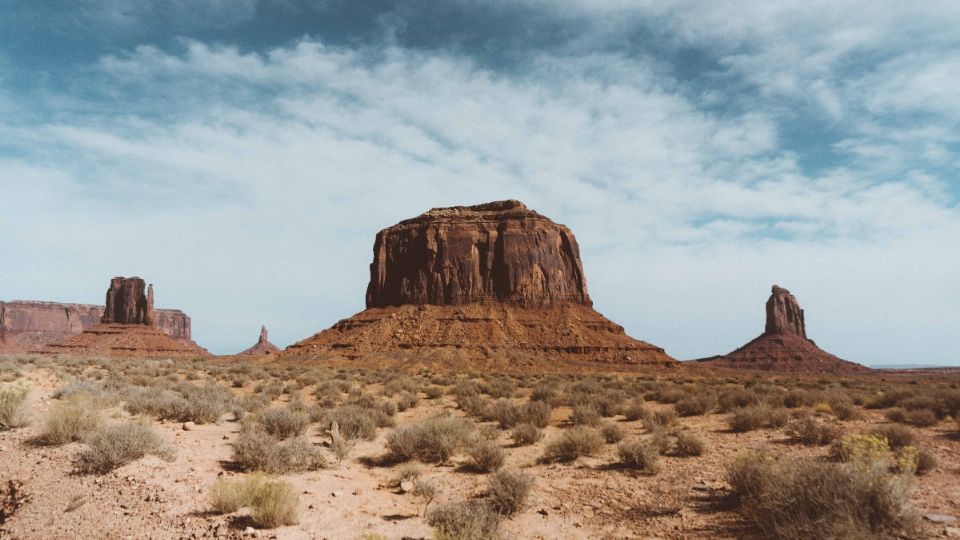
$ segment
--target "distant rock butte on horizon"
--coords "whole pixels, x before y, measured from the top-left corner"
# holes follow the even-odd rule
[[[92,325],[81,333],[57,343],[49,344],[35,352],[79,356],[103,356],[181,358],[210,357],[210,353],[189,339],[175,339],[155,327],[156,313],[153,306],[153,288],[138,277],[115,277],[111,281],[106,297],[106,304],[99,324]]]
[[[783,372],[829,373],[833,374],[867,372],[871,370],[860,364],[841,359],[819,348],[806,334],[804,311],[800,308],[798,300],[786,289],[773,284],[770,296],[766,304],[766,320],[764,333],[736,350],[726,355],[700,359],[696,362],[719,367],[739,368]]]
[[[478,205],[434,209],[380,231],[376,237],[366,297],[366,310],[286,349],[280,358],[315,358],[333,354],[353,359],[379,355],[460,359],[472,362],[492,360],[514,361],[532,358],[641,364],[672,364],[676,362],[660,348],[625,335],[623,328],[593,310],[574,233],[512,199]]]
[[[237,354],[240,355],[265,355],[274,354],[280,351],[280,349],[270,342],[268,338],[268,332],[265,326],[261,326],[261,332],[257,343],[253,346]]]

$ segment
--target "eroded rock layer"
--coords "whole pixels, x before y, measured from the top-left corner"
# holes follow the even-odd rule
[[[241,355],[264,355],[277,353],[281,350],[268,340],[268,332],[265,326],[262,326],[258,342],[253,346],[238,354]]]
[[[766,304],[766,321],[764,333],[736,350],[726,355],[700,359],[699,361],[712,366],[784,372],[829,373],[853,373],[871,371],[865,366],[839,358],[819,348],[814,341],[806,337],[804,313],[796,299],[788,290],[775,285]]]
[[[545,308],[526,308],[503,303],[486,302],[456,306],[410,305],[368,309],[286,349],[281,356],[291,359],[306,359],[331,353],[351,359],[387,352],[409,352],[427,356],[445,352],[467,361],[480,361],[493,359],[540,359],[544,360],[666,365],[677,362],[660,348],[626,335],[624,329],[586,305],[567,303]]]
[[[354,359],[412,354],[466,361],[463,367],[477,367],[495,362],[545,359],[550,361],[607,362],[638,364],[672,364],[676,362],[659,347],[628,337],[622,328],[592,309],[575,237],[570,230],[527,208],[518,201],[509,200],[465,207],[437,208],[383,230],[376,237],[364,311],[286,349],[279,357],[287,359],[311,359],[332,355]]]
[[[36,352],[47,354],[59,354],[73,356],[94,356],[152,358],[167,358],[186,359],[211,356],[210,353],[192,341],[176,340],[150,326],[138,324],[99,323],[85,330],[80,334],[71,337],[59,343],[50,344]]]
[[[48,344],[60,342],[87,329],[100,322],[104,315],[104,306],[81,304],[71,304],[36,301],[0,302],[0,353],[23,353],[41,348]],[[154,327],[173,338],[189,342],[191,338],[191,319],[184,312],[177,310],[158,309],[153,312]]]

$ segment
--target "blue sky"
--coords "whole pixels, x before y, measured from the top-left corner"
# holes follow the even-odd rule
[[[362,309],[375,231],[433,207],[514,198],[573,229],[581,245],[590,292],[599,311],[681,359],[728,352],[763,331],[763,303],[773,282],[793,290],[807,312],[808,332],[822,347],[862,363],[960,363],[960,91],[960,4],[953,2],[664,2],[615,0],[379,2],[324,0],[82,0],[71,2],[0,0],[0,298],[100,302],[110,276],[138,274],[156,284],[158,306],[182,308],[193,317],[195,339],[218,354],[239,351],[254,342],[262,322],[276,343],[286,346]]]

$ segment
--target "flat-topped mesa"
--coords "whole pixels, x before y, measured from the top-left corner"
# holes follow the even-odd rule
[[[279,354],[280,359],[303,360],[334,358],[365,362],[369,365],[429,364],[456,369],[539,369],[561,364],[580,365],[585,362],[665,366],[677,364],[662,348],[626,335],[624,328],[596,312],[589,297],[576,239],[569,229],[533,211],[517,201],[507,200],[472,206],[439,207],[380,231],[376,236],[366,299],[367,309],[289,347]]]
[[[766,317],[765,334],[772,335],[793,334],[806,338],[804,311],[800,308],[798,300],[786,289],[773,284],[771,295],[766,304]]]
[[[541,307],[570,302],[591,306],[576,239],[569,229],[529,209],[519,201],[509,200],[476,205],[433,209],[417,217],[403,221],[378,233],[374,244],[374,259],[370,266],[371,279],[367,289],[366,304],[368,308],[407,305],[458,305],[490,301],[504,302],[526,307]]]
[[[147,288],[144,280],[138,277],[127,278],[123,277],[114,277],[111,282],[106,294],[106,303],[101,322],[119,324],[139,324],[152,326],[154,321],[153,308],[153,290],[152,285]]]

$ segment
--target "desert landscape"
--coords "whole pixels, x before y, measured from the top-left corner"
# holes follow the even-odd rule
[[[182,333],[157,325],[153,287],[139,277],[111,279],[100,321],[26,353],[10,352],[0,360],[0,447],[3,451],[1,532],[11,538],[558,538],[930,538],[959,535],[960,370],[875,371],[820,350],[806,335],[806,314],[789,290],[773,285],[763,335],[730,354],[680,363],[655,346],[627,336],[621,327],[593,310],[573,232],[513,200],[466,207],[438,208],[382,231],[376,236],[365,310],[281,351],[272,344],[264,327],[256,345],[236,355],[213,357]],[[55,321],[5,314],[37,303],[15,303],[0,318],[2,343],[35,342]]]
[[[919,540],[960,538],[960,10],[960,3],[865,0],[0,0],[0,540]]]

